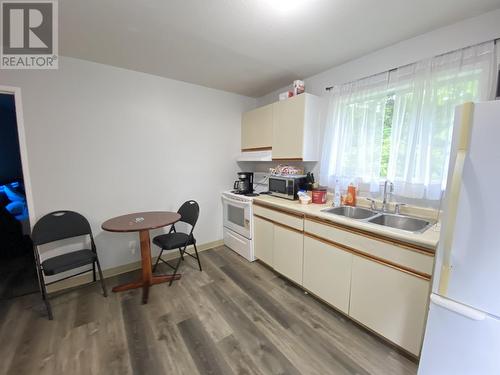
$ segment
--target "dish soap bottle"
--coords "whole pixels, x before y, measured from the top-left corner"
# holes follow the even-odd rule
[[[335,185],[334,189],[334,193],[333,206],[335,207],[339,207],[341,204],[341,199],[340,184],[338,180],[337,179]]]
[[[356,204],[356,188],[352,182],[351,183],[348,187],[347,194],[345,198],[345,204],[351,206],[355,206]]]

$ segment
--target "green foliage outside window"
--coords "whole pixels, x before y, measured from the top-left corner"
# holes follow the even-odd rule
[[[394,106],[394,97],[390,96],[387,101],[385,107],[384,118],[383,135],[382,144],[381,161],[380,176],[385,179],[387,176],[389,160],[391,145],[391,139],[392,125]]]
[[[442,178],[443,170],[447,165],[447,159],[449,155],[447,148],[451,141],[455,106],[468,101],[473,101],[478,95],[479,87],[480,71],[469,71],[459,76],[450,77],[445,75],[434,81],[423,95],[424,99],[432,103],[433,113],[425,113],[423,120],[428,131],[422,135],[428,139],[419,139],[418,142],[429,141],[430,157],[430,181],[438,181]],[[410,140],[405,135],[410,133],[408,128],[411,124],[410,118],[413,111],[424,108],[426,103],[422,103],[422,98],[415,98],[413,90],[398,90],[397,100],[404,103],[405,111],[399,115],[404,117],[396,120],[402,123],[402,132],[397,149],[398,155],[392,155],[396,161],[396,169],[400,170],[407,154],[413,147],[409,144]],[[391,147],[393,124],[395,113],[395,94],[389,94],[384,107],[384,120],[383,124],[380,175],[381,179],[387,178],[389,162],[391,155]],[[426,156],[415,154],[414,159]],[[422,106],[416,109],[415,106]]]

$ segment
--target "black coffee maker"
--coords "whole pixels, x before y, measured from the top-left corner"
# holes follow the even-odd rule
[[[239,179],[234,182],[234,193],[239,194],[245,195],[249,195],[253,194],[253,179],[254,177],[253,172],[238,172],[238,178]]]

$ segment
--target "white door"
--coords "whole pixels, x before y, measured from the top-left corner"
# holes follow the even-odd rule
[[[498,144],[500,137],[500,101],[479,103],[474,105],[472,128],[468,150],[463,165],[461,183],[457,206],[456,221],[451,244],[450,261],[450,273],[447,290],[444,294],[451,299],[500,317],[500,222],[499,218],[500,208],[500,199],[495,195],[500,187],[500,174],[498,170],[500,163],[500,148]]]
[[[243,113],[242,117],[241,132],[241,146],[242,150],[250,150],[258,148],[268,148],[272,147],[273,127],[273,105],[271,104],[253,110],[248,112]]]
[[[303,233],[277,225],[274,225],[274,237],[273,256],[274,268],[279,272],[288,278],[294,281],[298,284],[302,285],[303,257]]]
[[[273,114],[273,140],[272,159],[295,158],[303,159],[304,124],[305,118],[305,113],[306,93],[292,98],[274,103]]]
[[[351,283],[352,254],[320,241],[304,235],[304,253],[303,276],[303,286],[324,300],[348,315]]]
[[[491,375],[500,374],[500,321],[488,315],[453,302],[433,295],[431,301],[429,314],[419,368],[418,375]]]
[[[419,356],[424,331],[430,285],[429,281],[368,259],[353,255],[349,315],[364,325],[404,348],[415,355]]]
[[[273,257],[274,241],[274,224],[271,222],[258,217],[254,217],[254,243],[255,257],[272,267],[274,267]]]

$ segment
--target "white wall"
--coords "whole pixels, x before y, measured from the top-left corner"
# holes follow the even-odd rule
[[[241,112],[255,106],[255,99],[146,74],[70,58],[61,58],[59,71],[0,71],[0,85],[21,87],[22,93],[25,129],[35,214],[38,218],[51,211],[59,209],[76,210],[85,215],[91,223],[104,269],[139,260],[139,251],[134,256],[129,249],[129,240],[137,240],[137,234],[114,234],[101,231],[100,226],[103,221],[116,215],[145,210],[175,210],[187,199],[197,199],[202,210],[195,233],[199,244],[222,239],[222,211],[219,193],[232,185],[237,169],[234,156],[239,153]]]
[[[483,42],[500,38],[500,9],[474,18],[470,18],[452,25],[435,30],[382,49],[310,77],[304,79],[307,92],[317,95],[324,95],[326,87],[342,84],[405,65],[430,57]],[[278,100],[278,94],[288,89],[281,88],[258,99],[258,105],[264,105]]]

